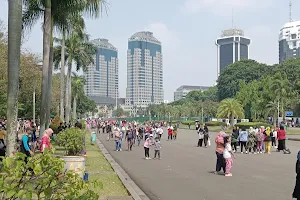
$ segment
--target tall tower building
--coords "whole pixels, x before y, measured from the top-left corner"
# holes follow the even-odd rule
[[[216,40],[217,50],[217,72],[219,77],[220,72],[227,66],[243,59],[249,59],[249,51],[250,39],[246,37],[244,37],[244,33],[243,30],[237,29],[229,29],[223,31],[221,37]]]
[[[118,53],[116,48],[106,39],[96,39],[91,41],[97,48],[97,52],[94,60],[94,64],[88,67],[87,71],[84,74],[86,82],[85,85],[85,91],[87,96],[100,96],[105,97],[118,98]]]
[[[127,78],[126,101],[126,105],[140,108],[144,108],[151,104],[158,104],[163,103],[164,98],[163,91],[163,74],[162,53],[162,49],[161,42],[154,37],[152,32],[138,32],[129,38],[128,44],[127,59]]]
[[[279,36],[279,63],[280,63],[288,59],[295,58],[300,58],[300,21],[294,21],[296,22],[292,22],[286,23],[280,31]]]

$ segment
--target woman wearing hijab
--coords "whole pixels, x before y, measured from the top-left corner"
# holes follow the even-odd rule
[[[224,173],[225,173],[226,164],[223,156],[224,148],[224,138],[226,135],[226,133],[222,131],[220,132],[219,132],[215,140],[216,146],[216,153],[217,159],[216,166],[216,170],[215,174],[219,174],[219,172],[220,172],[222,168]]]
[[[297,174],[296,178],[296,182],[293,194],[293,198],[297,198],[295,199],[300,200],[300,150],[298,153],[296,165],[296,174]]]
[[[41,143],[41,147],[40,151],[43,152],[46,148],[50,148],[51,144],[50,146],[50,138],[53,133],[53,130],[50,128],[46,129],[44,132],[44,136],[42,138]]]

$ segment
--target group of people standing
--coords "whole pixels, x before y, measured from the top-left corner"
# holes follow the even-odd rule
[[[286,154],[290,154],[290,151],[286,146],[285,142],[286,138],[286,133],[284,127],[282,126],[281,125],[279,129],[272,129],[269,127],[266,128],[262,126],[260,128],[256,127],[257,128],[250,127],[249,131],[248,131],[244,128],[243,127],[240,131],[239,127],[233,129],[231,137],[231,144],[233,148],[233,152],[237,152],[237,148],[239,144],[240,146],[241,153],[247,153],[245,154],[251,153],[256,154],[261,153],[259,154],[264,153],[271,154],[271,148],[277,148],[277,151],[282,151]],[[278,142],[278,147],[277,144],[277,140]]]

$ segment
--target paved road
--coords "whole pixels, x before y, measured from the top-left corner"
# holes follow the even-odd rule
[[[162,160],[145,160],[144,155],[143,146],[136,147],[130,152],[126,151],[118,152],[114,151],[114,141],[105,141],[106,137],[102,133],[99,138],[114,158],[128,173],[131,177],[152,200],[241,200],[290,200],[295,181],[295,171],[296,153],[300,148],[300,142],[292,141],[288,141],[287,144],[292,151],[292,155],[286,155],[274,152],[270,155],[256,155],[236,154],[237,158],[234,162],[232,172],[234,177],[226,177],[212,173],[215,167],[216,159],[214,145],[209,148],[196,148],[197,136],[194,131],[186,130],[180,130],[177,141],[166,141],[165,136],[162,140]],[[154,155],[152,149],[150,156]],[[127,143],[123,142],[124,148]]]

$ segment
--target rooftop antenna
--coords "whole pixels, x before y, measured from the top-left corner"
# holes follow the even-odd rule
[[[290,0],[289,5],[289,21],[292,22],[292,0]]]
[[[234,9],[232,7],[232,29],[234,29]]]

